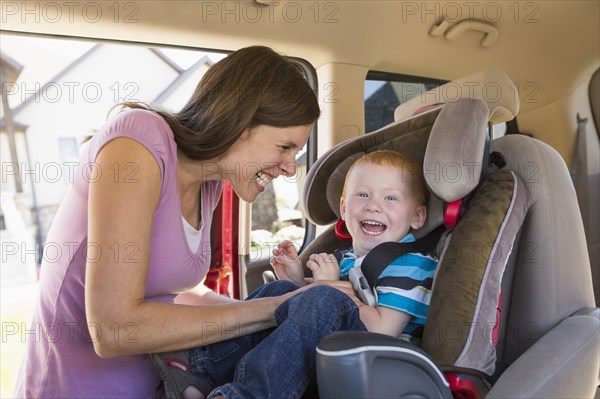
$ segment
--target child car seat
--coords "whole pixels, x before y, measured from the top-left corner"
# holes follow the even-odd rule
[[[336,220],[343,179],[350,164],[363,153],[385,148],[398,151],[423,164],[427,182],[433,194],[429,203],[427,224],[414,234],[421,236],[438,227],[450,207],[441,202],[456,202],[475,191],[463,217],[440,250],[441,259],[433,290],[430,312],[423,339],[424,353],[394,338],[368,333],[339,333],[325,338],[318,347],[317,375],[321,397],[415,397],[448,396],[451,384],[456,397],[592,397],[598,384],[600,340],[598,310],[594,306],[590,271],[581,219],[565,162],[552,148],[532,138],[514,135],[492,141],[490,147],[501,171],[492,174],[476,189],[487,168],[483,162],[487,153],[484,134],[487,122],[496,123],[512,119],[519,109],[514,86],[501,71],[481,72],[439,87],[400,106],[395,112],[396,122],[376,132],[339,144],[321,157],[308,173],[303,200],[308,218],[316,224],[329,224]],[[488,245],[477,262],[464,262],[470,258],[451,256],[453,250],[469,248],[481,228],[477,223],[487,218],[490,213],[496,224],[494,245]],[[331,227],[302,252],[303,261],[310,253],[331,251],[341,244]],[[485,87],[496,87],[501,95],[491,98]],[[454,169],[454,174],[441,179],[445,167]],[[460,327],[455,335],[449,336],[449,326]],[[444,376],[435,370],[439,369],[456,373]],[[413,115],[425,106],[425,113]],[[414,384],[419,374],[423,382]]]

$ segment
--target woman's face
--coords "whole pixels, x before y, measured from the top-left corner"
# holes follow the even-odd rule
[[[305,145],[312,130],[313,124],[308,125],[279,128],[266,125],[261,125],[246,130],[233,146],[226,152],[221,172],[224,178],[230,180],[234,190],[239,197],[248,202],[254,201],[270,182],[281,175],[290,177],[296,175],[296,166],[295,159],[297,154]]]

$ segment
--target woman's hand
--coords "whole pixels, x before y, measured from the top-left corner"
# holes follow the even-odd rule
[[[272,252],[274,256],[271,260],[271,264],[277,276],[281,280],[287,280],[299,286],[305,286],[304,275],[304,271],[296,249],[294,245],[291,241],[285,240],[278,245]]]
[[[334,255],[325,253],[318,254],[312,254],[307,262],[307,266],[313,273],[314,281],[322,281],[320,280],[334,281],[339,280],[340,275],[338,262]]]

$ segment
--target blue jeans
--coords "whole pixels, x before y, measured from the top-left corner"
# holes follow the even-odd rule
[[[358,309],[352,300],[342,292],[328,286],[315,286],[287,300],[276,309],[275,314],[277,328],[256,332],[237,338],[190,350],[191,368],[193,373],[207,384],[199,388],[206,393],[212,391],[208,398],[223,394],[227,399],[242,398],[300,398],[314,378],[316,363],[316,346],[322,338],[336,331],[348,330],[355,331],[367,331],[360,319]],[[276,281],[267,284],[256,290],[248,299],[281,295],[299,288],[287,281]]]

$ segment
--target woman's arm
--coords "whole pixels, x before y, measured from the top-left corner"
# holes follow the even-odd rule
[[[199,285],[192,289],[179,295],[175,299],[175,303],[187,305],[208,305],[230,303],[240,302],[233,298],[228,297],[224,295],[220,295],[214,292],[204,285],[204,281],[199,284]]]
[[[108,171],[112,167],[133,162],[137,168],[137,175],[133,176],[134,182],[114,179],[114,175],[106,173],[90,184],[88,212],[89,218],[88,245],[102,252],[86,265],[85,302],[88,325],[96,352],[103,357],[107,357],[167,351],[208,344],[274,326],[274,309],[291,295],[225,304],[200,306],[178,305],[144,301],[146,280],[150,259],[151,228],[161,189],[161,174],[156,160],[145,147],[131,139],[119,138],[107,144],[100,152],[96,161],[99,170]],[[108,255],[115,246],[135,245],[138,250],[135,262],[131,263]]]

